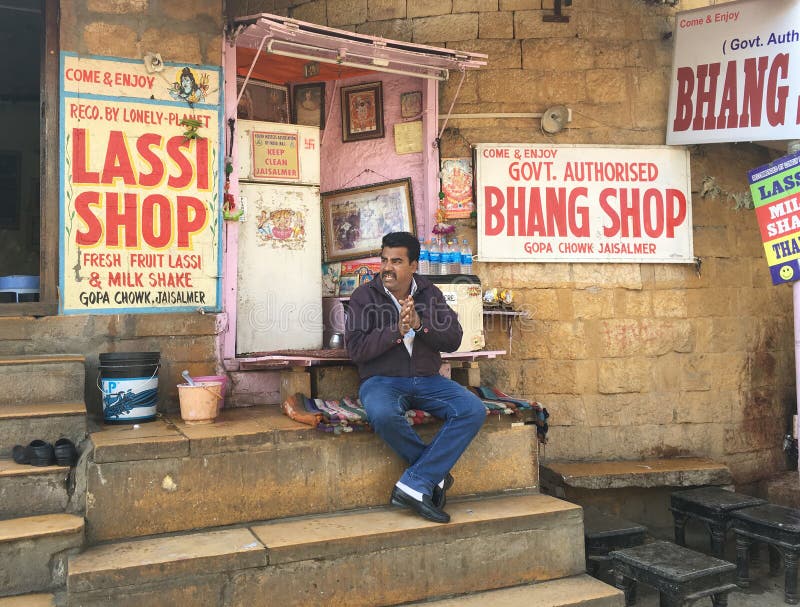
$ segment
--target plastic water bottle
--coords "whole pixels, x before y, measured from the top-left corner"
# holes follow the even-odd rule
[[[460,272],[463,274],[472,274],[472,250],[467,239],[463,239],[460,255]]]
[[[450,273],[451,249],[449,244],[446,238],[442,240],[441,251],[441,256],[440,275],[446,275]]]
[[[429,250],[429,274],[436,275],[440,274],[441,258],[442,254],[436,237],[432,238]]]
[[[450,246],[450,274],[460,274],[460,250],[457,239],[452,239]]]
[[[430,259],[428,246],[427,242],[420,238],[420,248],[418,268],[418,272],[421,274],[430,274]]]
[[[458,274],[461,272],[461,252],[459,243],[458,239],[453,239],[452,252],[453,250],[452,257],[453,273]]]

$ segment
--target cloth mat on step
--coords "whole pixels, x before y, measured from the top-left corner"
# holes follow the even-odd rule
[[[495,388],[487,386],[469,388],[479,396],[490,414],[519,414],[523,412],[530,412],[532,420],[527,422],[537,426],[537,439],[544,445],[547,441],[549,411],[536,401],[532,401],[510,396]]]
[[[281,406],[283,413],[298,422],[315,427],[321,431],[337,434],[359,431],[371,431],[366,412],[359,399],[347,396],[340,400],[307,398],[304,394],[298,393],[284,400]],[[480,397],[486,409],[486,415],[522,415],[530,416],[532,420],[524,422],[537,425],[537,438],[542,443],[546,442],[549,413],[540,403],[510,396],[494,388],[487,386],[469,388]],[[406,421],[413,426],[438,421],[435,417],[424,411],[412,409],[405,412]]]

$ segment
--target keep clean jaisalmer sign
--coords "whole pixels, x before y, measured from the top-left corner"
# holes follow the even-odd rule
[[[60,265],[61,307],[64,313],[101,313],[174,311],[218,308],[220,297],[220,180],[223,160],[218,153],[221,125],[220,69],[216,67],[166,64],[162,72],[148,73],[141,61],[102,57],[84,57],[61,53],[61,142],[62,156]],[[186,137],[187,127],[180,122],[187,117],[199,121],[198,138]]]
[[[478,144],[476,148],[476,195],[478,206],[478,248],[481,261],[683,263],[693,262],[689,156],[685,149],[668,147],[513,144]]]

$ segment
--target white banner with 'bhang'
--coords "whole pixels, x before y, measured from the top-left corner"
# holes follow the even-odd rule
[[[723,142],[800,139],[800,0],[742,0],[679,13],[675,17],[674,52],[667,125],[666,144],[693,144]]]

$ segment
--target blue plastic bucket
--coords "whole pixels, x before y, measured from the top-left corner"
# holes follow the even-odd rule
[[[158,372],[160,364],[160,352],[121,352],[117,353],[100,353],[98,384],[102,397],[104,419],[106,423],[136,423],[150,421],[156,418],[158,385]]]

